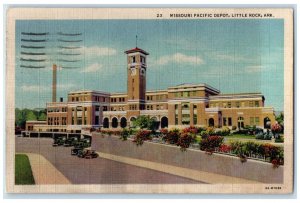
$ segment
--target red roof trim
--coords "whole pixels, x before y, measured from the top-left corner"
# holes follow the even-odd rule
[[[128,54],[129,53],[140,52],[146,55],[149,55],[149,53],[137,47],[134,48],[126,51],[124,53]]]

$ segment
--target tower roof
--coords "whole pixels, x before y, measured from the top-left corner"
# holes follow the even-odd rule
[[[145,51],[144,50],[137,47],[136,47],[134,48],[133,48],[124,52],[124,53],[128,54],[131,53],[140,52],[146,55],[149,55],[149,53]]]

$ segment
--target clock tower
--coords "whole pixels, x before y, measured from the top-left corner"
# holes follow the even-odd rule
[[[149,54],[145,51],[137,47],[124,52],[127,54],[127,73],[128,77],[127,84],[128,104],[129,104],[128,110],[144,110],[145,108],[145,103],[146,83],[146,79],[147,63],[146,59]]]

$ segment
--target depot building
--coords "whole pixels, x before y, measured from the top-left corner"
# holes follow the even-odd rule
[[[34,131],[66,132],[73,133],[80,133],[84,130],[92,128],[123,128],[132,126],[132,123],[137,117],[142,115],[151,117],[157,121],[157,128],[171,128],[176,127],[181,128],[189,126],[207,126],[220,127],[224,126],[242,128],[246,126],[254,126],[266,128],[275,121],[274,109],[271,107],[265,107],[265,97],[260,93],[223,94],[217,89],[207,84],[200,83],[198,84],[179,84],[160,91],[146,90],[147,60],[148,52],[136,47],[124,52],[127,56],[127,75],[127,92],[121,93],[112,93],[92,90],[76,91],[69,92],[67,101],[53,102],[47,103],[47,118],[46,123],[36,123],[30,128]]]

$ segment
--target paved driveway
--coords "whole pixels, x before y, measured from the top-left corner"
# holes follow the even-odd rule
[[[181,184],[185,183],[192,184],[198,184],[203,182],[201,182],[153,170],[122,163],[102,158],[90,159],[82,159],[71,155],[71,148],[62,146],[58,147],[52,147],[53,140],[49,138],[24,138],[16,137],[16,153],[37,153],[42,155],[49,161],[67,178],[74,184],[147,184],[170,184],[174,183]]]

